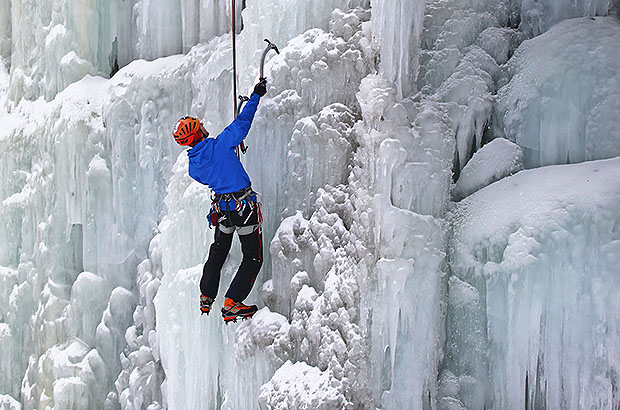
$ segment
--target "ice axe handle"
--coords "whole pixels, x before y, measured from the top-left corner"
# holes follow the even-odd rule
[[[268,43],[264,50],[261,57],[260,66],[260,75],[259,80],[262,80],[261,81],[265,79],[264,74],[264,66],[266,55],[267,55],[269,51],[273,49],[277,54],[280,54],[278,47],[267,39],[263,40]]]

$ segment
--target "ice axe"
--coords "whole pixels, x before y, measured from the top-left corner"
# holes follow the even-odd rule
[[[268,51],[273,50],[278,54],[280,54],[278,47],[268,39],[264,39],[265,42],[267,42],[267,45],[263,51],[260,62],[260,72],[259,81],[267,80],[264,76],[264,66],[266,55],[270,52]]]
[[[278,54],[280,53],[278,47],[267,39],[263,40],[268,43],[262,53],[260,63],[260,72],[259,81],[267,80],[264,76],[264,65],[266,56],[270,50],[274,50]],[[241,111],[242,105],[250,99],[246,96],[238,95],[239,102],[237,106],[237,110],[235,114],[235,117],[239,115]]]
[[[268,39],[264,39],[265,42],[267,42],[267,45],[263,51],[260,62],[260,72],[259,81],[266,81],[266,78],[264,76],[264,65],[266,56],[270,50],[274,50],[278,54],[280,54],[278,47]],[[235,118],[240,114],[243,104],[250,99],[246,96],[242,96],[238,96],[239,102],[236,106]],[[239,146],[240,151],[245,154],[248,148],[243,141]]]

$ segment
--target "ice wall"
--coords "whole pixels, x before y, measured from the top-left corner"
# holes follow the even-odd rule
[[[3,0],[0,4],[0,59],[6,64],[10,61],[11,49],[11,13],[10,15],[11,4],[9,0]]]
[[[14,104],[22,98],[33,100],[42,95],[50,101],[59,91],[88,74],[108,77],[134,60],[140,58],[150,60],[187,51],[196,44],[230,31],[231,19],[231,3],[227,0],[181,0],[172,2],[157,0],[112,0],[108,1],[90,0],[78,1],[60,0],[34,1],[28,0],[11,2],[3,0],[0,5],[0,56],[10,61],[11,73],[10,99]],[[243,5],[241,0],[237,2],[238,15]]]
[[[424,0],[410,2],[404,1],[397,1],[373,0],[372,5],[373,39],[379,44],[381,60],[380,65],[382,74],[395,85],[399,97],[409,96],[417,91],[415,86],[419,68],[418,63],[421,37],[426,1]]]
[[[413,105],[434,114],[433,126],[442,131],[437,135],[452,136],[457,141],[453,166],[456,177],[477,150],[495,136],[490,127],[497,112],[494,108],[495,93],[505,81],[501,65],[508,61],[520,43],[529,34],[525,24],[517,30],[507,27],[515,22],[513,12],[531,13],[533,4],[518,6],[514,3],[456,2],[442,2],[427,3],[424,30],[421,36],[420,70],[417,80],[421,94],[413,99]],[[525,406],[514,397],[498,401],[488,384],[488,373],[503,372],[506,364],[497,362],[503,351],[492,358],[488,357],[483,342],[486,335],[485,317],[503,322],[505,309],[498,313],[485,311],[483,291],[489,291],[477,281],[461,282],[458,275],[448,278],[447,294],[443,294],[442,281],[438,285],[438,299],[445,300],[447,306],[445,346],[437,356],[440,375],[437,385],[431,384],[429,406],[436,405],[440,408],[480,408],[496,406],[500,408]],[[493,161],[486,160],[483,167],[473,163],[463,175],[462,185],[477,184],[485,185],[496,171],[501,176],[517,171],[522,161],[519,147],[514,146],[499,157],[504,159],[504,163],[494,162],[502,151],[496,151],[491,144],[480,152],[479,159],[490,150],[494,152]],[[415,390],[411,377],[405,389],[384,393],[384,404],[389,408],[401,408],[406,401],[390,402],[385,398],[407,399],[416,403],[425,403],[405,394]],[[542,406],[545,388],[542,382],[533,381],[530,369],[527,392],[527,407]],[[614,403],[616,399],[608,394],[614,382],[613,376],[601,382],[603,392],[591,402]],[[443,241],[439,238],[426,244],[423,255],[417,255],[416,263],[429,256],[429,249],[436,249],[440,260]],[[446,208],[440,206],[442,196],[438,196],[433,209],[439,223]],[[414,345],[411,350],[425,345],[419,341],[410,333],[405,332],[403,338]],[[614,127],[609,122],[614,116],[602,115],[598,127]],[[420,132],[419,141],[434,141],[432,134],[423,128]],[[502,377],[501,386],[515,386],[513,381]],[[491,205],[492,201],[487,200],[476,206],[482,210]],[[392,278],[401,277],[403,281],[413,276],[405,273],[397,276],[392,273]],[[415,184],[410,184],[405,192],[416,192]],[[494,294],[487,296],[501,300],[504,296]],[[485,251],[474,251],[474,255],[486,255]],[[384,206],[375,206],[376,212],[380,213]],[[597,41],[599,36],[591,36],[588,41]],[[458,248],[459,244],[450,243],[451,249]],[[376,345],[386,347],[388,343],[381,344],[372,339]],[[463,221],[451,222],[458,228]],[[439,158],[446,159],[447,148]],[[606,54],[601,52],[598,57],[606,59]],[[598,138],[608,135],[604,132],[598,134]],[[472,167],[484,172],[471,172]],[[419,280],[415,283],[421,287],[424,282]],[[514,322],[515,333],[520,324]],[[398,249],[393,241],[391,250]],[[435,271],[441,277],[441,267]],[[392,202],[397,197],[391,192]],[[588,398],[579,403],[590,403]],[[415,358],[406,364],[416,363]],[[378,363],[378,355],[372,354]],[[557,403],[554,407],[566,407]],[[511,172],[511,163],[516,164]],[[486,223],[480,218],[479,224]]]
[[[292,266],[283,271],[264,269],[258,282],[267,281],[273,273],[273,288],[256,286],[248,301],[269,306],[259,312],[252,321],[236,327],[223,328],[217,313],[208,318],[200,316],[196,303],[198,296],[197,282],[211,233],[196,243],[199,254],[180,254],[174,245],[188,237],[188,231],[203,238],[204,226],[193,221],[203,220],[210,202],[207,190],[186,179],[186,156],[179,157],[166,202],[170,212],[160,226],[163,276],[155,302],[157,313],[157,334],[165,333],[158,342],[167,379],[164,388],[164,401],[171,408],[214,408],[256,408],[258,396],[262,405],[275,405],[271,391],[276,386],[289,386],[292,381],[276,371],[286,360],[293,360],[308,378],[294,383],[311,383],[316,374],[336,387],[315,397],[300,395],[296,400],[301,405],[341,403],[360,407],[368,395],[365,374],[368,365],[363,353],[363,338],[360,331],[359,284],[363,272],[356,272],[357,260],[339,247],[355,241],[342,220],[351,221],[347,189],[335,186],[347,180],[351,160],[343,161],[342,155],[349,155],[355,145],[355,135],[352,130],[358,111],[355,98],[356,86],[371,68],[366,61],[373,61],[368,39],[362,28],[370,16],[364,9],[349,10],[344,2],[342,11],[329,8],[299,10],[300,26],[254,24],[252,17],[240,37],[241,89],[247,89],[256,78],[257,52],[263,49],[262,38],[268,37],[277,43],[281,36],[293,35],[289,42],[279,42],[281,53],[268,62],[269,94],[262,101],[248,141],[247,166],[255,188],[263,193],[265,216],[265,238],[272,238],[283,217],[294,213],[296,207],[303,208],[316,234],[302,238],[289,237],[304,255],[321,245],[323,258],[305,266],[297,264],[299,272]],[[240,259],[239,249],[234,247],[232,256],[224,267],[220,293],[228,284]],[[255,3],[244,10],[244,17],[268,14],[275,4]],[[287,250],[276,247],[276,259],[282,262],[289,256]],[[196,337],[210,340],[208,346],[196,349]],[[209,371],[202,372],[186,363],[208,364]],[[298,285],[294,291],[288,290],[294,275]],[[287,3],[279,2],[277,10],[288,10]],[[352,84],[343,92],[335,84]],[[183,382],[197,377],[199,384]],[[176,329],[172,335],[167,332],[171,325]],[[338,292],[343,283],[348,291]],[[296,220],[306,221],[299,213]],[[188,218],[188,209],[195,215]],[[212,386],[207,392],[202,386]]]
[[[457,178],[460,172],[475,151],[491,138],[486,134],[492,117],[494,96],[501,73],[500,65],[506,62],[512,50],[519,44],[523,37],[518,31],[508,28],[508,6],[507,2],[472,1],[462,2],[446,1],[429,2],[428,8],[429,12],[426,16],[420,56],[421,67],[417,82],[421,93],[442,106],[448,115],[444,121],[454,132],[457,146],[454,158],[454,174]]]
[[[512,7],[518,10],[521,31],[532,37],[537,36],[547,31],[554,25],[564,20],[585,16],[603,16],[607,15],[613,2],[609,0],[596,0],[592,1],[588,0],[567,1],[561,0],[544,1],[528,0],[518,0],[512,2]]]
[[[10,19],[12,30],[10,39],[12,47],[10,64],[11,68],[11,77],[10,100],[15,103],[24,98],[35,101],[41,95],[50,101],[59,91],[88,74],[110,75],[116,60],[112,52],[113,42],[118,35],[116,30],[131,26],[132,3],[115,1],[98,4],[97,1],[72,2],[60,0],[42,2],[28,1],[11,2],[10,11]],[[121,37],[116,43],[125,44],[130,41],[130,37]],[[122,63],[126,64],[135,56],[131,55]]]
[[[442,384],[468,408],[538,408],[615,408],[620,401],[616,386],[620,359],[617,351],[620,335],[617,324],[619,284],[617,276],[620,251],[620,242],[618,205],[620,198],[620,158],[565,166],[551,166],[519,173],[486,187],[460,202],[452,214],[453,232],[450,241],[450,259],[453,276],[449,284],[450,304],[448,311],[449,350],[446,362],[450,371],[442,375]]]
[[[147,64],[137,62],[122,70],[110,82],[85,80],[48,103],[38,99],[34,104],[22,99],[13,109],[6,135],[3,162],[6,173],[19,176],[6,182],[3,192],[5,220],[10,229],[2,233],[19,232],[32,190],[42,190],[34,176],[29,184],[32,163],[36,172],[40,153],[52,152],[59,159],[75,154],[79,161],[67,161],[68,171],[49,160],[41,174],[51,180],[72,182],[61,202],[54,226],[65,227],[67,240],[54,240],[63,251],[58,263],[48,263],[49,270],[30,279],[22,272],[27,265],[34,271],[40,262],[30,263],[20,241],[5,241],[3,265],[16,266],[6,270],[6,290],[15,300],[15,306],[32,306],[32,310],[7,319],[12,330],[25,318],[45,315],[50,323],[44,344],[34,352],[17,348],[21,341],[34,339],[37,333],[21,336],[14,331],[4,333],[11,348],[3,351],[23,357],[9,362],[22,374],[31,353],[33,357],[23,393],[29,407],[83,405],[85,401],[100,404],[117,372],[124,369],[116,383],[118,393],[109,394],[106,406],[138,407],[163,402],[159,383],[163,378],[154,334],[155,320],[153,300],[165,267],[175,273],[178,265],[201,263],[208,243],[203,225],[190,218],[173,226],[181,241],[187,241],[188,231],[176,231],[190,224],[196,233],[189,237],[205,237],[183,255],[164,237],[165,249],[159,248],[154,240],[147,254],[148,243],[162,214],[162,199],[171,164],[172,141],[159,135],[168,135],[175,118],[187,112],[206,118],[210,130],[221,129],[232,116],[227,92],[217,92],[221,99],[213,99],[214,90],[230,90],[230,45],[228,37],[194,48],[187,58],[175,57]],[[347,65],[364,69],[360,51],[348,51],[342,38],[316,30],[306,38],[321,40],[300,67],[309,72],[311,64],[324,57],[327,63],[343,64],[337,81],[347,81]],[[298,25],[255,25],[256,29],[282,27],[267,34],[279,44],[312,26],[328,28],[334,1],[324,9],[308,8]],[[37,314],[35,302],[24,302],[29,294],[37,301],[40,289],[29,292],[33,282],[46,290],[48,279],[68,257],[73,271],[62,283],[63,291],[60,296],[53,287]],[[55,124],[49,118],[68,118],[76,107],[84,108],[84,116],[95,125],[83,126],[75,115],[71,118],[82,135],[92,136],[78,141],[86,144],[87,154],[82,153],[66,135],[64,123]],[[256,52],[261,50],[264,33],[257,33],[255,42],[247,42],[251,52],[245,65],[243,46],[240,61],[248,85],[253,82],[257,73]],[[22,125],[32,121],[34,108],[52,111],[26,133],[29,139],[45,144],[42,150],[29,150],[25,140],[19,146]],[[349,39],[361,26],[360,16],[340,14],[346,20],[335,25],[334,32]],[[104,366],[100,360],[96,366],[99,370],[88,373],[98,357],[117,357],[126,341],[129,347],[120,364],[113,359]],[[316,111],[300,106],[289,121],[282,124],[283,129],[293,130],[297,119]],[[330,105],[338,95],[331,89],[315,103],[320,107]],[[295,76],[290,80],[307,102],[316,95],[302,91],[301,77]],[[135,303],[134,326],[124,335],[129,313]],[[192,205],[203,222],[207,203]],[[330,124],[330,109],[317,118],[317,124]],[[6,377],[12,395],[18,397],[15,378]],[[51,188],[37,196],[42,201],[54,192]],[[134,282],[136,265],[146,256],[150,257],[138,266],[138,283]],[[351,116],[340,106],[334,106],[333,112]],[[264,15],[280,8],[265,4]],[[281,177],[276,175],[265,184],[267,189]],[[147,389],[140,388],[142,380],[152,380]],[[64,345],[63,340],[74,337],[81,340]],[[93,397],[81,398],[83,391],[93,391]],[[26,289],[21,296],[16,294],[17,284]],[[354,88],[349,98],[339,99],[343,102],[353,101]],[[272,153],[272,146],[264,144],[262,150]],[[282,196],[272,196],[274,202],[283,203]],[[296,46],[307,53],[303,40]],[[69,361],[57,361],[57,357],[72,357]],[[183,178],[188,179],[184,169],[178,169]],[[45,208],[37,205],[36,212],[46,212]],[[47,135],[45,139],[34,139],[37,134]],[[42,216],[32,216],[33,221],[44,220]],[[30,236],[25,236],[24,243],[30,244]],[[173,214],[170,219],[184,219]],[[332,127],[339,128],[332,118]],[[315,74],[320,76],[320,64]]]
[[[446,244],[443,216],[448,204],[454,141],[463,145],[462,166],[473,152],[472,141],[480,142],[492,112],[491,97],[500,74],[498,64],[504,64],[523,37],[516,31],[499,27],[508,19],[499,10],[494,18],[479,11],[451,37],[442,36],[428,53],[433,56],[436,71],[420,82],[428,98],[400,101],[395,85],[379,76],[359,77],[346,74],[360,69],[357,52],[340,55],[340,38],[367,49],[365,37],[355,32],[372,28],[362,24],[358,13],[333,13],[329,30],[336,38],[314,29],[294,39],[268,67],[273,82],[252,130],[265,141],[258,157],[248,157],[248,166],[260,191],[271,201],[266,232],[277,230],[270,248],[273,259],[271,276],[259,293],[251,296],[269,306],[257,316],[265,332],[244,324],[233,333],[199,317],[176,314],[192,311],[197,293],[195,284],[200,274],[200,255],[211,239],[188,221],[204,217],[209,194],[196,184],[184,183],[185,161],[178,162],[167,201],[169,218],[160,227],[163,235],[152,243],[152,251],[163,270],[154,262],[151,270],[164,274],[155,304],[159,316],[157,334],[172,327],[174,334],[150,344],[154,357],[141,358],[136,350],[124,376],[127,384],[120,401],[135,406],[158,395],[151,384],[145,401],[132,378],[158,374],[147,371],[161,357],[166,375],[163,399],[169,406],[242,406],[258,394],[260,406],[277,409],[284,402],[297,407],[343,406],[370,403],[388,408],[443,405],[450,400],[447,378],[435,378],[441,364],[442,302],[445,298],[444,251]],[[325,83],[324,65],[333,69],[330,81],[361,84],[342,93],[330,87],[308,89],[308,77]],[[197,230],[198,239],[188,254],[167,251],[172,243],[182,242],[189,230]],[[247,68],[255,64],[261,36],[252,36],[255,46],[240,49]],[[220,342],[197,351],[194,328]],[[455,23],[441,14],[427,22],[429,32]],[[439,59],[444,48],[458,56],[455,67],[441,67]],[[229,281],[239,257],[238,248],[225,268],[222,288]],[[234,372],[255,375],[255,382],[243,387],[236,385]],[[351,161],[337,163],[318,143],[326,144],[341,156],[351,155]],[[193,357],[210,364],[208,373],[187,364]],[[241,89],[250,87],[256,74],[241,74]],[[265,28],[277,39],[286,25]],[[482,83],[477,101],[464,97]],[[370,358],[364,358],[364,336],[368,341]],[[224,344],[236,346],[233,352],[217,350]],[[268,169],[253,161],[257,158],[274,166]],[[211,386],[210,393],[194,390],[205,384]],[[144,285],[147,308],[152,296]],[[349,124],[361,115],[362,122],[351,128]],[[259,10],[251,7],[244,12],[251,16]],[[385,304],[385,300],[398,300],[396,307]],[[201,382],[190,386],[186,380],[197,378]],[[372,318],[374,325],[369,327],[362,318]],[[279,223],[282,217],[293,214],[295,209],[302,210]],[[318,392],[316,385],[331,387]],[[453,13],[464,13],[463,9],[454,7]],[[197,218],[187,218],[188,208]],[[286,144],[286,151],[273,150]],[[145,314],[144,323],[154,324]],[[411,181],[413,171],[419,179]]]
[[[508,64],[510,82],[499,91],[496,112],[498,127],[497,134],[504,134],[524,148],[526,167],[577,162],[612,157],[620,155],[620,125],[614,120],[620,113],[620,22],[615,17],[598,17],[574,19],[560,23],[545,33],[522,44]]]
[[[198,115],[215,134],[232,119],[229,32],[229,1],[181,0],[175,8],[162,1],[0,2],[0,103],[0,226],[0,316],[0,394],[2,406],[32,408],[172,409],[177,408],[482,408],[486,403],[504,407],[561,403],[558,407],[617,404],[614,389],[616,329],[601,318],[616,311],[610,295],[606,308],[588,296],[579,306],[598,325],[594,330],[555,293],[553,303],[536,299],[551,281],[577,300],[554,275],[547,284],[534,282],[532,272],[558,272],[555,260],[578,277],[564,280],[586,289],[604,284],[613,293],[617,286],[606,272],[592,283],[582,277],[583,261],[607,272],[616,263],[616,222],[604,192],[615,200],[617,193],[606,186],[578,191],[596,197],[598,213],[579,219],[588,209],[548,185],[519,184],[523,191],[549,193],[549,202],[569,209],[542,210],[531,218],[562,217],[559,238],[548,239],[544,223],[534,232],[524,228],[505,239],[507,264],[494,259],[507,276],[489,275],[489,284],[472,273],[449,231],[477,233],[468,223],[474,210],[482,227],[496,200],[475,201],[503,181],[470,193],[521,168],[516,145],[502,151],[489,124],[494,121],[497,90],[529,69],[524,53],[504,68],[523,39],[550,30],[530,42],[541,46],[556,34],[550,24],[573,15],[606,14],[605,2],[591,3],[591,9],[574,2],[463,1],[385,2],[334,0],[309,4],[286,0],[247,2],[238,39],[239,91],[248,93],[258,76],[258,60],[266,37],[279,44],[282,54],[268,57],[269,94],[262,101],[248,141],[251,150],[244,160],[257,190],[263,193],[265,215],[264,238],[271,241],[269,256],[249,301],[262,307],[253,320],[224,328],[217,315],[199,317],[197,284],[212,232],[205,228],[210,192],[187,176],[187,155],[172,143],[169,130],[180,114]],[[566,373],[561,378],[576,392],[592,388],[592,393],[562,397],[550,380],[563,353],[547,347],[557,340],[571,352],[598,355],[594,364],[578,368],[596,380],[585,384]],[[595,93],[606,98],[592,110],[587,135],[615,135],[614,82]],[[616,161],[596,168],[574,168],[575,173],[600,178],[603,170],[615,177]],[[236,245],[223,271],[222,293],[241,257]],[[578,329],[558,335],[549,318],[579,323]],[[508,333],[520,341],[532,315],[541,319],[528,325],[528,351],[504,337]],[[450,195],[466,197],[449,220]],[[139,56],[149,59],[183,51],[188,54],[128,64]],[[592,24],[613,27],[613,20],[597,17]],[[451,192],[453,172],[461,182],[460,192]],[[554,240],[575,253],[563,258]],[[519,291],[528,304],[503,295]],[[587,334],[588,346],[574,345],[573,340]],[[602,47],[579,29],[586,45]],[[592,239],[602,232],[602,256]],[[613,151],[615,139],[596,139]],[[513,272],[524,281],[506,285]],[[537,271],[514,266],[522,259]],[[520,361],[501,348],[527,358]],[[568,306],[559,319],[557,306]],[[519,115],[510,106],[505,116]]]
[[[173,156],[179,151],[171,141],[157,138],[162,127],[167,129],[179,114],[169,108],[188,109],[189,103],[176,85],[182,79],[181,58],[173,57],[144,67],[140,63],[119,73],[112,83],[98,77],[88,77],[68,87],[48,104],[42,98],[34,102],[23,101],[9,114],[2,114],[5,125],[0,138],[3,172],[11,177],[3,180],[0,189],[3,198],[0,216],[3,225],[1,254],[3,300],[8,301],[1,320],[10,331],[3,339],[3,365],[9,366],[0,378],[2,389],[19,398],[20,384],[24,408],[77,408],[103,402],[120,370],[120,364],[115,358],[125,345],[124,335],[135,305],[135,267],[144,256],[163,207],[161,203]]]
[[[432,408],[438,405],[439,389],[437,378],[442,356],[443,324],[443,303],[446,298],[445,248],[445,214],[449,203],[453,164],[458,172],[481,142],[492,112],[492,96],[500,71],[498,64],[482,47],[474,44],[480,34],[488,28],[500,27],[506,19],[498,10],[482,2],[428,2],[422,11],[425,15],[423,23],[411,40],[419,50],[419,73],[408,86],[411,94],[399,95],[402,91],[390,81],[392,62],[408,58],[412,44],[386,51],[386,65],[380,65],[379,76],[369,76],[363,81],[358,95],[363,115],[362,133],[370,140],[374,171],[372,185],[376,262],[373,272],[370,315],[371,375],[374,397],[382,408]],[[513,39],[508,30],[500,45],[506,47]],[[389,19],[376,23],[390,25]],[[490,53],[497,48],[493,46],[487,47]]]

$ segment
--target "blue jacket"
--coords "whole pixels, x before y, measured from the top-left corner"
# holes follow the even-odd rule
[[[239,191],[250,186],[251,181],[241,162],[235,153],[235,149],[243,140],[249,132],[260,98],[259,94],[253,93],[241,112],[233,122],[229,125],[215,138],[207,138],[188,150],[189,164],[189,175],[197,181],[208,186],[217,194],[230,193]]]

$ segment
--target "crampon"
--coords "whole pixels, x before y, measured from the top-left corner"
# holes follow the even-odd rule
[[[248,319],[252,317],[256,312],[258,310],[256,305],[252,305],[248,306],[243,304],[239,302],[236,302],[229,298],[226,298],[224,306],[221,310],[222,316],[226,324],[231,323],[236,323],[240,319]]]
[[[201,315],[205,314],[209,315],[214,299],[209,297],[207,297],[201,294],[200,299],[200,305]]]

